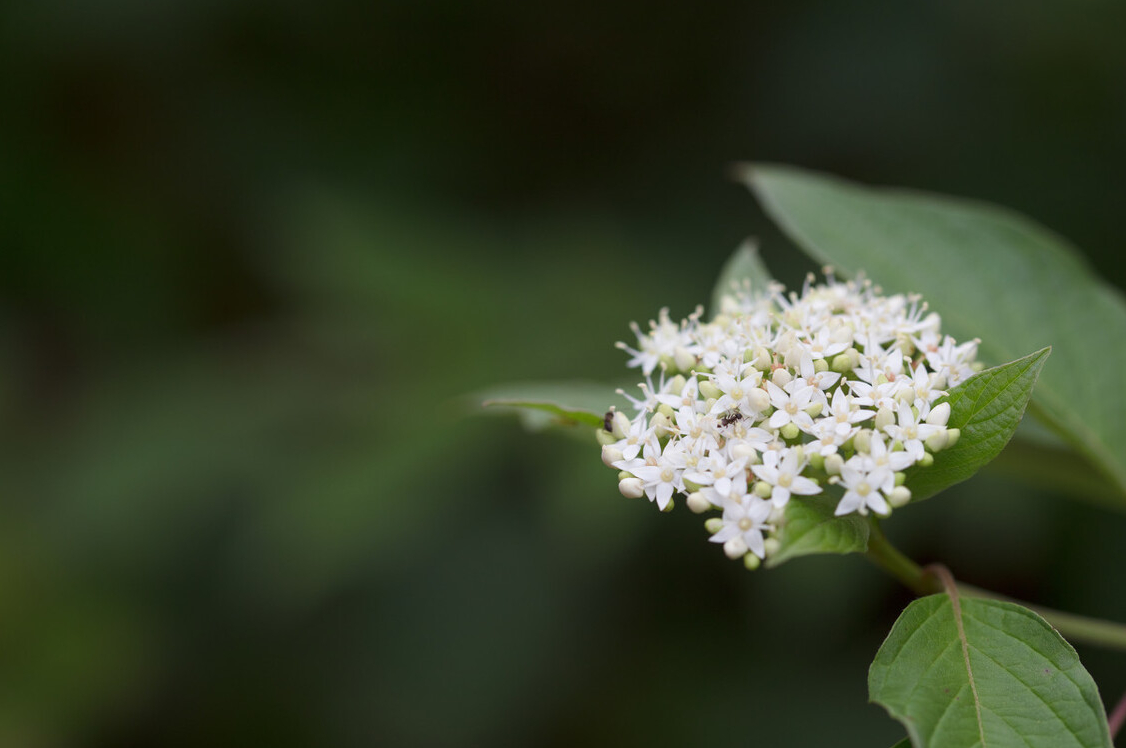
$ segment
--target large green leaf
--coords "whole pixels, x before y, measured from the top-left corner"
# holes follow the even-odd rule
[[[914,500],[927,498],[950,486],[969,478],[999,454],[1009,441],[1020,422],[1039,374],[1051,350],[1046,348],[1015,361],[983,371],[951,390],[944,400],[950,403],[951,411],[948,427],[961,429],[961,436],[955,445],[936,453],[933,465],[924,468],[916,466],[908,470],[906,485],[911,489]]]
[[[868,520],[855,513],[839,517],[833,515],[840,498],[839,492],[834,496],[824,494],[792,500],[787,505],[785,511],[785,524],[780,536],[781,548],[768,558],[767,566],[775,567],[793,558],[813,554],[843,554],[866,551],[870,526]]]
[[[722,308],[722,297],[730,294],[745,282],[749,283],[750,289],[763,290],[772,282],[773,278],[763,262],[754,240],[746,240],[731,256],[724,265],[714,285],[709,313],[714,318]]]
[[[1044,370],[1031,409],[1119,487],[1119,502],[1126,503],[1126,400],[1122,393],[1122,372],[1126,370],[1126,304],[1121,293],[1095,276],[1068,242],[1023,216],[994,206],[917,193],[866,188],[821,175],[785,167],[758,165],[748,168],[744,177],[772,218],[806,253],[851,275],[862,270],[890,292],[920,292],[943,317],[944,329],[959,339],[981,338],[980,355],[992,365],[1011,360],[1026,351],[1053,346],[1055,363]]]
[[[914,748],[1112,748],[1106,716],[1095,684],[1071,646],[1036,613],[1012,603],[980,599],[957,599],[940,593],[914,601],[903,612],[877,654],[869,673],[869,697],[906,726]]]

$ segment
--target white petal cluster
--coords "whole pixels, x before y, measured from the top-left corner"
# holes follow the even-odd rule
[[[903,481],[907,467],[931,464],[935,453],[958,439],[958,430],[947,428],[950,406],[936,401],[975,372],[977,341],[960,344],[940,332],[940,318],[915,296],[883,296],[867,280],[839,282],[827,271],[827,282],[815,285],[811,276],[799,295],[775,284],[754,294],[746,287],[724,298],[720,313],[710,322],[702,321],[702,309],[676,323],[664,308],[646,332],[633,323],[637,347],[619,343],[646,377],[639,398],[627,396],[636,409],[633,416],[611,410],[599,435],[605,464],[619,470],[620,492],[629,497],[645,496],[666,511],[680,493],[694,512],[718,512],[705,525],[730,558],[742,558],[752,568],[779,546],[787,504],[825,493],[836,501],[835,514],[887,514],[911,500]]]

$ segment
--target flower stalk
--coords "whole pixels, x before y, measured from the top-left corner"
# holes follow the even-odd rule
[[[957,588],[960,595],[1015,603],[1034,611],[1069,640],[1126,652],[1126,624],[1088,617],[1034,605],[970,585],[958,583]],[[902,553],[888,541],[877,521],[873,517],[866,556],[873,563],[920,596],[943,592],[943,585],[938,576],[923,568]]]

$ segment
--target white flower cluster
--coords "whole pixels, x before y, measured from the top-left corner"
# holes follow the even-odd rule
[[[637,414],[610,411],[599,434],[604,462],[619,471],[619,490],[628,497],[646,496],[663,510],[671,509],[674,493],[684,494],[693,512],[721,511],[706,523],[713,542],[722,543],[728,557],[743,558],[752,569],[778,548],[787,502],[823,493],[839,497],[835,515],[873,512],[882,516],[911,500],[903,473],[910,465],[931,465],[934,453],[956,441],[959,430],[947,428],[950,406],[934,402],[976,371],[977,340],[960,345],[940,332],[940,318],[916,297],[884,296],[867,281],[839,282],[826,270],[827,282],[816,286],[810,276],[800,296],[775,283],[757,295],[745,287],[724,298],[721,311],[712,322],[702,322],[702,308],[677,324],[664,309],[646,333],[633,323],[638,348],[619,343],[646,376],[639,399],[631,398]]]

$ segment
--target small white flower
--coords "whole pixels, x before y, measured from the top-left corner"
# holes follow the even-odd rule
[[[763,464],[752,466],[753,473],[761,480],[772,486],[771,499],[775,507],[784,507],[792,494],[803,495],[813,495],[821,492],[821,487],[814,481],[800,474],[804,466],[799,460],[799,454],[795,449],[788,449],[784,453],[774,452],[766,452],[763,456]]]
[[[841,469],[840,482],[847,490],[835,510],[836,517],[855,512],[866,514],[869,509],[880,515],[885,515],[890,512],[890,508],[881,492],[881,487],[886,487],[889,492],[894,486],[894,477],[890,471],[885,468],[878,468],[871,471],[864,469],[863,463],[854,457],[845,463]]]

